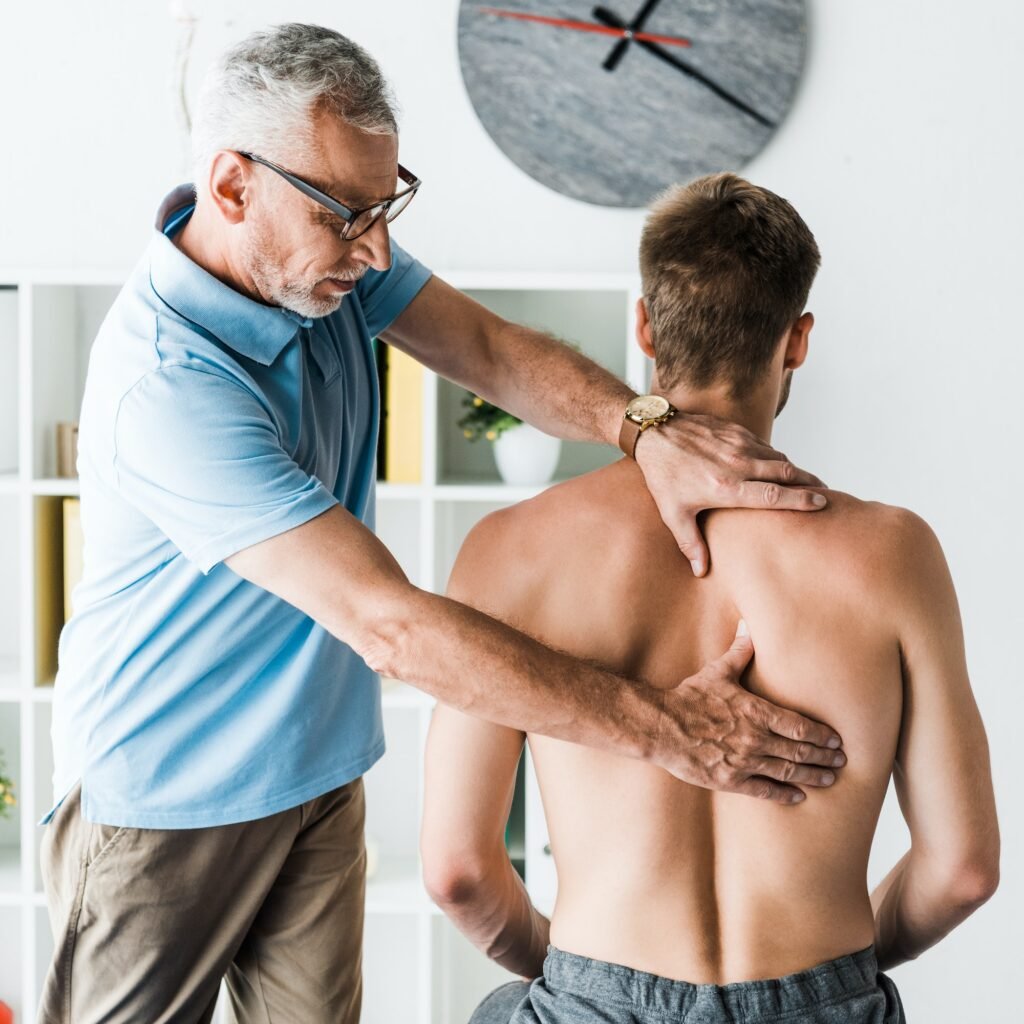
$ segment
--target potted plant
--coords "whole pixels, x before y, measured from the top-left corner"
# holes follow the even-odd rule
[[[2,755],[0,755],[0,818],[5,818],[9,816],[11,809],[16,803],[16,799],[14,793],[14,781],[4,773],[4,763]]]
[[[468,411],[457,421],[465,437],[472,442],[482,439],[492,442],[496,463],[502,479],[509,484],[531,485],[547,483],[553,476],[559,459],[561,440],[544,433],[478,396],[467,393],[461,404]]]

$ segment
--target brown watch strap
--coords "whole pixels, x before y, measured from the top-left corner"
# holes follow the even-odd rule
[[[642,426],[628,416],[624,416],[619,435],[618,442],[620,448],[626,456],[635,459],[635,450],[638,439],[642,431]]]

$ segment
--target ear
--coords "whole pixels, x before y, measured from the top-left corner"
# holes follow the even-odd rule
[[[805,312],[794,323],[787,338],[783,368],[793,370],[799,368],[805,361],[808,349],[810,333],[814,323],[813,313]]]
[[[655,352],[651,338],[651,328],[649,315],[645,299],[642,295],[636,302],[636,338],[640,348],[651,359],[655,359]]]
[[[245,158],[229,150],[222,150],[215,154],[210,169],[208,183],[210,196],[213,204],[228,223],[236,224],[244,222],[248,198],[247,193],[252,174],[252,167]]]

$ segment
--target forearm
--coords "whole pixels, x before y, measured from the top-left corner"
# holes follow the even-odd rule
[[[472,384],[472,389],[482,397],[547,433],[566,439],[616,445],[619,426],[626,406],[635,393],[627,385],[599,365],[550,335],[511,323],[505,323],[491,345],[491,369],[486,378]]]
[[[656,752],[663,721],[664,691],[628,680],[556,650],[467,605],[405,585],[379,604],[363,636],[356,639],[355,648],[377,672],[408,682],[465,713],[503,725],[646,760]]]
[[[898,863],[872,893],[871,901],[875,919],[875,948],[880,968],[886,970],[913,959],[938,942],[972,913],[984,902],[984,898],[968,893],[958,895],[948,872],[941,871],[913,853],[913,848]]]
[[[550,923],[547,918],[534,908],[522,881],[503,852],[493,873],[484,877],[479,883],[447,896],[435,896],[435,901],[463,934],[483,953],[510,972],[531,979],[540,976],[547,949]]]

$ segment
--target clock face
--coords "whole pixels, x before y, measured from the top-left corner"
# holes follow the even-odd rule
[[[461,0],[458,29],[461,70],[473,106],[493,141],[527,174],[556,191],[583,201],[609,206],[644,207],[664,187],[716,171],[738,169],[765,145],[789,108],[803,64],[806,45],[805,0],[602,0],[607,6],[576,0],[495,0],[494,6]]]
[[[631,400],[626,409],[632,418],[643,420],[652,419],[663,416],[669,411],[669,402],[663,396],[653,395],[644,395]]]

